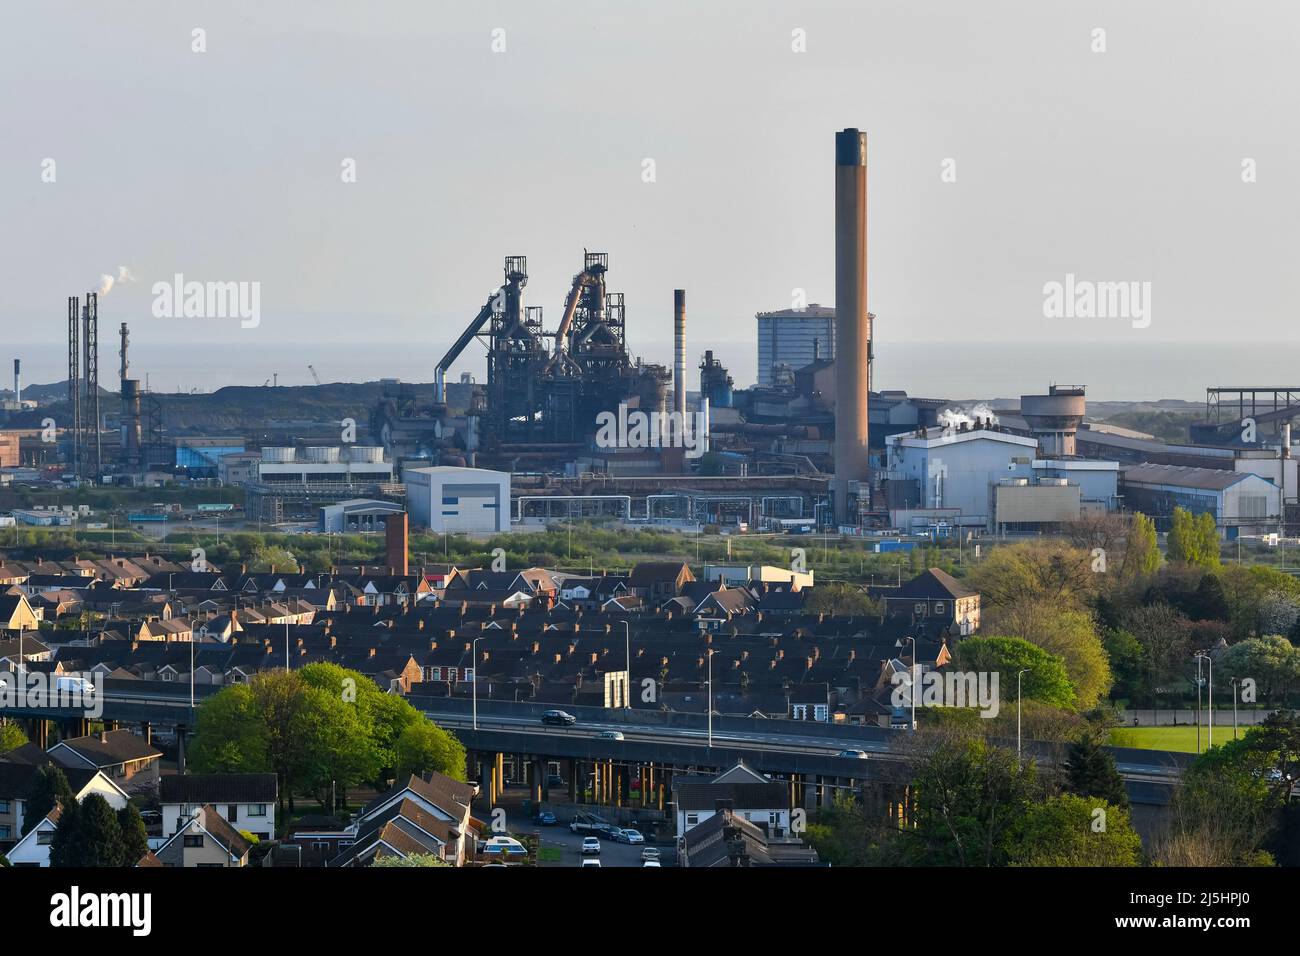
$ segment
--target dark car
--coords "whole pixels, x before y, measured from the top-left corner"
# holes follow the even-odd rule
[[[577,719],[576,717],[562,710],[548,710],[542,714],[541,721],[544,724],[566,726],[575,724]]]
[[[550,810],[542,810],[535,815],[534,820],[535,824],[546,826],[556,825],[558,822],[556,815]]]

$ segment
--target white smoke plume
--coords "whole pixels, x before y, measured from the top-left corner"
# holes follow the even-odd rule
[[[107,295],[117,283],[135,281],[135,278],[127,266],[119,266],[117,270],[116,276],[109,274],[101,274],[99,284],[96,291],[99,296]]]
[[[974,425],[978,419],[991,424],[998,424],[999,420],[997,416],[988,404],[982,402],[974,405],[968,413],[963,407],[949,407],[942,410],[937,417],[938,424],[947,431],[959,429],[963,424],[968,428]]]

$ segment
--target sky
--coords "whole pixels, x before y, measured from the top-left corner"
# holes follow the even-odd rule
[[[1295,54],[1300,5],[1281,2],[772,2],[768,0],[525,2],[54,0],[15,8],[0,38],[0,222],[0,336],[38,382],[62,378],[65,301],[125,266],[131,275],[99,301],[106,343],[121,320],[155,360],[169,348],[188,369],[210,344],[284,356],[305,379],[314,344],[328,344],[336,380],[340,344],[390,344],[406,365],[433,365],[498,284],[505,255],[528,255],[527,304],[543,306],[552,329],[585,249],[610,253],[609,289],[626,293],[630,349],[652,361],[670,362],[672,289],[687,288],[692,361],[707,344],[740,370],[753,368],[755,312],[789,307],[800,289],[809,302],[833,303],[833,133],[851,125],[868,132],[869,301],[880,343],[1000,342],[1066,349],[1074,342],[1107,343],[1136,355],[1156,343],[1256,345],[1276,359],[1300,341],[1291,277],[1300,247],[1300,79]],[[188,281],[257,283],[261,311],[255,328],[232,318],[155,317],[153,284],[180,274]],[[1100,282],[1150,283],[1150,321],[1046,316],[1044,285],[1071,275]],[[473,349],[462,367],[482,368]],[[116,371],[115,348],[100,366]]]

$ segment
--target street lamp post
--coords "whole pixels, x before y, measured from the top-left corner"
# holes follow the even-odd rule
[[[478,730],[477,717],[477,689],[478,677],[476,645],[481,638],[473,638],[472,645],[471,664],[473,668],[473,675],[474,679],[471,681],[472,697],[473,727],[476,732]]]
[[[1213,660],[1208,654],[1197,653],[1198,663],[1198,707],[1200,698],[1199,691],[1199,660],[1203,659],[1207,662],[1208,672],[1207,699],[1208,709],[1208,737],[1207,744],[1208,748],[1213,748]]]
[[[1194,658],[1197,663],[1197,676],[1196,680],[1197,692],[1196,722],[1197,730],[1197,753],[1202,753],[1201,736],[1201,711],[1202,707],[1201,700],[1201,690],[1202,686],[1201,667],[1200,663],[1202,655],[1198,654]]]
[[[908,637],[904,639],[910,641],[912,646],[912,652],[909,670],[909,688],[911,692],[911,732],[917,731],[916,710],[916,700],[917,696],[916,677],[916,641],[914,637]]]
[[[1020,669],[1017,674],[1017,750],[1018,764],[1021,759],[1022,749],[1021,718],[1022,703],[1021,680],[1023,674],[1030,671],[1032,669]]]
[[[625,618],[623,622],[625,629],[625,648],[626,668],[624,690],[624,697],[625,709],[630,709],[630,626],[629,621]]]
[[[1234,677],[1229,680],[1232,687],[1233,707],[1233,722],[1234,740],[1237,740],[1238,726],[1237,703],[1237,686],[1238,678]]]
[[[714,650],[710,647],[707,654],[708,660],[708,673],[707,716],[708,738],[708,747],[712,748],[712,714],[713,710],[712,703],[712,671],[711,667]]]

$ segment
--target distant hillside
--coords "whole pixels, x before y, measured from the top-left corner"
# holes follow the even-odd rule
[[[297,423],[333,423],[349,417],[356,420],[360,433],[365,433],[371,411],[386,387],[377,382],[364,383],[336,383],[319,386],[263,387],[233,386],[202,394],[174,394],[154,393],[153,397],[158,401],[167,433],[171,435],[229,434],[253,437],[264,428],[285,428]],[[67,407],[66,401],[55,401],[38,409],[11,416],[10,425],[14,427],[38,427],[42,418],[52,416],[60,422]],[[402,394],[413,395],[422,403],[430,403],[433,397],[433,385],[404,385]],[[107,393],[102,391],[101,406],[115,418],[119,410],[117,392]],[[48,386],[55,390],[51,397],[61,399],[67,394],[56,386]]]

